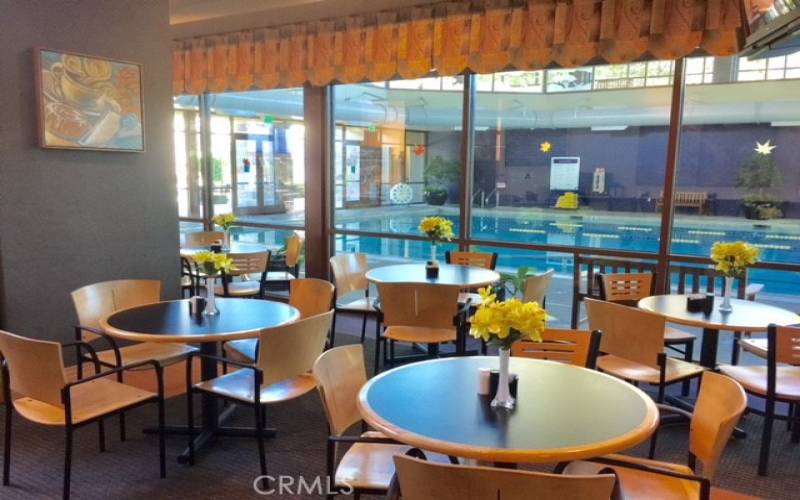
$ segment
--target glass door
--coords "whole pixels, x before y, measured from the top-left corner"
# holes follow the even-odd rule
[[[273,212],[279,201],[275,186],[275,177],[273,155],[273,144],[271,136],[264,135],[238,133],[234,135],[233,166],[235,188],[235,212],[242,214],[261,214]]]

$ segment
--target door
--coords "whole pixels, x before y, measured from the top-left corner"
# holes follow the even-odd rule
[[[242,214],[262,214],[275,212],[275,207],[280,205],[276,189],[272,138],[268,135],[238,133],[233,136],[234,145],[232,149],[233,177],[236,188],[234,191],[235,211]]]

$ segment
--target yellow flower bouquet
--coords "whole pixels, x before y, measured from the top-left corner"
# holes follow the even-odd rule
[[[453,226],[453,222],[445,217],[435,216],[431,216],[422,219],[419,225],[419,231],[434,242],[439,241],[449,241],[453,239],[454,235]]]
[[[510,349],[512,344],[521,339],[528,339],[541,343],[541,335],[544,331],[547,317],[545,309],[535,302],[523,302],[515,298],[497,302],[496,297],[490,288],[483,288],[479,290],[482,301],[471,321],[471,335],[476,338],[480,338],[492,345],[498,346],[502,349]]]
[[[203,271],[208,277],[214,277],[221,273],[229,273],[236,269],[231,258],[227,254],[221,253],[215,253],[207,251],[203,251],[194,255],[193,258],[199,269]]]
[[[757,247],[744,241],[724,242],[717,241],[713,244],[710,257],[716,265],[716,269],[728,277],[737,277],[742,275],[747,267],[759,262],[760,249]]]
[[[212,222],[216,225],[221,227],[225,230],[230,229],[235,223],[238,220],[235,214],[231,213],[223,213],[225,214],[220,214],[213,217]]]

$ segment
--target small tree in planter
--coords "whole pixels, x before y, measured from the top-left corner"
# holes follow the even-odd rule
[[[432,205],[442,205],[447,201],[448,195],[448,187],[454,182],[458,181],[460,174],[460,163],[456,161],[445,160],[438,155],[426,165],[424,173],[426,202]]]
[[[770,140],[763,144],[758,143],[753,154],[743,162],[736,180],[736,187],[740,189],[744,196],[744,206],[746,219],[765,219],[778,218],[782,216],[781,207],[783,203],[778,194],[783,178],[781,169],[775,162],[771,153],[775,146],[770,145]]]

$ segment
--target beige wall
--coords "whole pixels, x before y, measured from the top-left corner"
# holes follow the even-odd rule
[[[69,291],[91,282],[121,278],[155,278],[163,280],[166,296],[177,296],[179,267],[177,207],[173,163],[170,38],[168,0],[0,0],[0,203],[0,328],[40,338],[64,340],[72,338],[71,325],[75,322]],[[37,147],[32,51],[37,46],[142,62],[147,153],[138,153],[44,150]]]

